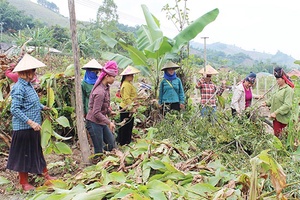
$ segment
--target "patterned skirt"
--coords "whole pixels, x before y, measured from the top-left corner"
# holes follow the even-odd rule
[[[7,170],[8,169],[19,172],[27,172],[35,174],[42,174],[43,170],[46,166],[46,161],[45,161],[41,145],[41,136],[40,131],[35,131],[32,129],[23,130],[13,131],[11,147],[10,148],[7,166]]]

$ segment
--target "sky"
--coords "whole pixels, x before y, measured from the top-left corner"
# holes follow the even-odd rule
[[[211,44],[217,42],[233,45],[247,50],[275,54],[280,51],[291,56],[296,59],[300,60],[300,32],[299,23],[300,15],[298,3],[299,0],[253,0],[249,1],[235,0],[187,0],[187,6],[189,9],[189,15],[190,21],[195,20],[215,8],[219,8],[219,14],[215,21],[206,26],[205,28],[193,41],[204,43],[203,37],[208,37],[205,44]],[[179,33],[171,21],[166,18],[166,13],[161,10],[166,3],[171,6],[175,6],[175,0],[113,0],[118,8],[119,22],[125,24],[132,26],[146,24],[141,6],[142,4],[146,5],[151,13],[160,21],[162,30],[165,36],[172,38]],[[98,7],[102,4],[103,0],[75,0],[76,20],[90,21],[95,20]],[[56,4],[60,9],[60,13],[65,16],[69,15],[68,4],[68,0],[47,0]],[[183,3],[178,4],[183,7]]]

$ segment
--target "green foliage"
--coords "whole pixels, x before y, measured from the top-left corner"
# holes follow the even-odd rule
[[[104,32],[101,37],[112,49],[117,44],[118,44],[129,53],[130,59],[118,54],[102,54],[102,57],[108,60],[114,59],[114,60],[118,61],[118,65],[123,68],[132,63],[138,68],[150,79],[152,84],[154,87],[154,95],[157,96],[158,84],[159,86],[161,69],[167,60],[178,58],[178,54],[184,45],[194,38],[203,30],[205,26],[214,21],[218,15],[219,11],[217,8],[200,17],[183,30],[176,36],[172,39],[165,37],[161,31],[158,19],[153,16],[145,5],[142,5],[142,7],[147,25],[143,25],[139,30],[136,42],[137,46],[132,46],[121,39],[117,41],[107,35]]]
[[[5,0],[0,0],[0,13],[1,13],[0,17],[0,21],[3,22],[3,31],[5,32],[9,31],[11,32],[15,32],[19,30],[23,29],[27,27],[32,28],[35,26],[33,19],[28,16],[27,17],[24,13],[24,11],[20,11],[15,8],[15,7],[11,5]]]

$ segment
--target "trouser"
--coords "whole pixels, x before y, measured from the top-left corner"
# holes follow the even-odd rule
[[[119,129],[118,133],[117,142],[121,145],[130,144],[131,142],[132,132],[134,124],[134,117],[132,117],[130,112],[122,112],[120,115],[120,119],[121,123],[125,118],[126,120],[125,124],[121,127]]]
[[[115,141],[113,133],[110,130],[107,125],[103,125],[97,124],[91,121],[87,120],[86,123],[87,123],[87,127],[90,126],[89,134],[90,134],[93,144],[94,148],[94,152],[95,154],[99,153],[103,153],[104,145],[104,143],[106,147],[105,150],[111,151],[114,147],[115,149]]]
[[[282,136],[282,132],[283,130],[287,125],[288,124],[284,124],[280,122],[275,119],[274,118],[273,125],[274,134],[276,137],[280,137]]]
[[[162,110],[161,110],[163,115],[165,115],[165,113],[172,111],[170,110],[175,110],[180,111],[180,103],[178,102],[174,103],[163,103],[162,106]]]

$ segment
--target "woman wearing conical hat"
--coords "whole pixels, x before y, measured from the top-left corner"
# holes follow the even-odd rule
[[[11,104],[11,112],[13,116],[12,121],[13,132],[12,139],[7,165],[7,169],[13,170],[19,172],[19,178],[22,189],[26,191],[36,189],[28,181],[28,173],[39,174],[43,174],[46,180],[53,180],[54,177],[49,176],[41,145],[41,133],[40,135],[42,121],[41,114],[41,110],[48,110],[51,109],[41,104],[38,95],[32,85],[31,82],[35,75],[36,68],[44,67],[46,65],[28,54],[25,54],[13,71],[18,73],[18,80],[14,85],[11,92],[12,103]]]
[[[98,75],[101,70],[103,67],[102,65],[98,63],[95,59],[93,59],[90,61],[81,68],[85,70],[85,74],[83,79],[81,83],[82,94],[84,109],[84,116],[86,116],[88,109],[89,99],[90,93],[94,85],[98,78]]]
[[[204,75],[203,76],[202,78],[198,80],[196,87],[196,88],[200,90],[201,100],[201,105],[202,107],[201,112],[201,116],[213,116],[216,111],[217,107],[216,102],[216,95],[217,95],[221,96],[224,91],[225,87],[225,82],[223,82],[221,87],[219,88],[213,83],[211,79],[212,75],[218,74],[218,71],[213,68],[212,66],[208,65],[207,65],[198,72]]]
[[[127,66],[124,70],[120,75],[122,75],[120,91],[121,100],[120,107],[121,112],[120,115],[120,121],[126,120],[124,125],[119,129],[118,133],[117,142],[121,145],[130,144],[131,142],[132,132],[134,124],[134,118],[132,114],[131,110],[134,105],[134,101],[137,97],[137,90],[132,83],[135,74],[139,73],[141,71],[131,66]]]
[[[161,82],[160,84],[159,91],[159,102],[158,102],[162,109],[162,113],[164,114],[169,111],[174,110],[180,111],[180,110],[185,108],[184,104],[185,100],[185,95],[182,84],[181,80],[177,76],[175,70],[181,68],[178,65],[170,61],[168,61],[161,70],[164,71],[164,77]]]

